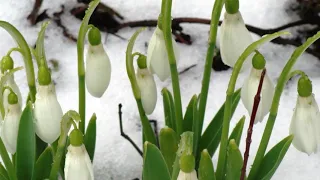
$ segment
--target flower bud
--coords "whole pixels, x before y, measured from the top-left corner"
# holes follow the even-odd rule
[[[77,129],[74,129],[70,134],[70,144],[73,146],[81,146],[83,143],[83,135],[81,131]]]
[[[102,44],[100,43],[100,44],[95,46],[89,45],[87,56],[86,67],[86,71],[85,76],[87,89],[90,94],[95,97],[99,98],[103,95],[107,88],[109,84],[111,76],[111,66],[109,58],[104,49]]]
[[[95,46],[101,44],[101,34],[98,28],[94,27],[92,27],[89,32],[88,34],[88,38],[89,42],[92,46]]]
[[[149,42],[149,44],[147,54],[147,65],[150,72],[157,75],[161,81],[165,81],[171,74],[170,70],[170,66],[167,52],[164,38],[163,31],[157,26]],[[174,52],[176,59],[177,63],[179,59],[179,54],[177,45],[174,39],[172,40]]]
[[[18,98],[18,103],[21,109],[22,107],[22,102],[23,102],[21,93],[19,88],[14,79],[14,75],[13,74],[9,76],[8,77],[8,78],[5,84],[5,85],[10,87],[17,96]],[[8,101],[8,97],[10,93],[10,90],[8,89],[6,89],[3,94],[3,104],[6,111],[9,104]]]
[[[19,125],[20,120],[22,111],[21,112],[21,107],[16,103],[17,104],[12,104],[8,105],[8,109],[7,109],[1,129],[1,137],[5,146],[7,151],[11,154],[15,154],[16,150],[17,140]]]
[[[307,76],[303,76],[299,79],[297,89],[299,96],[304,97],[309,97],[312,93],[312,84],[310,80]]]
[[[226,0],[225,2],[225,6],[226,12],[230,14],[234,14],[238,12],[239,10],[239,0]]]
[[[59,137],[60,133],[60,123],[62,119],[63,114],[62,109],[57,99],[57,98],[54,85],[51,82],[51,84],[44,86],[39,85],[38,88],[36,96],[36,100],[34,104],[35,125],[36,133],[39,137],[41,139],[45,142],[50,144],[52,143]]]
[[[252,68],[251,72],[248,78],[245,80],[241,90],[241,99],[250,116],[251,116],[253,107],[254,99],[255,96],[257,92],[261,76],[262,70],[258,70],[254,68]],[[260,122],[262,121],[265,115],[267,115],[270,109],[272,103],[272,99],[274,92],[274,86],[272,82],[266,73],[264,77],[263,83],[261,91],[261,98],[258,107],[255,120],[255,123]]]
[[[39,66],[38,75],[38,81],[40,85],[45,86],[49,85],[51,82],[51,75],[49,71],[45,66],[41,66],[40,68]]]
[[[220,51],[223,63],[231,67],[234,67],[238,59],[244,51],[253,41],[253,40],[250,33],[245,26],[243,19],[240,12],[239,10],[238,12],[233,14],[229,14],[228,12],[225,12],[224,19],[221,26],[220,50]],[[250,55],[244,63],[242,67],[241,71],[243,71],[249,68],[251,63],[248,59],[252,59],[252,55]]]
[[[83,144],[79,146],[77,146],[69,145],[67,154],[66,155],[65,166],[64,170],[65,174],[65,179],[68,180],[94,180],[93,169],[93,167],[85,146]]]
[[[4,73],[5,71],[13,69],[14,65],[14,61],[13,60],[11,57],[12,56],[4,56],[1,61],[1,72]]]
[[[154,110],[156,105],[157,99],[157,91],[156,86],[153,75],[147,70],[149,69],[142,69],[138,68],[137,71],[136,77],[137,83],[139,87],[141,95],[141,98],[142,104],[146,114],[151,114]]]

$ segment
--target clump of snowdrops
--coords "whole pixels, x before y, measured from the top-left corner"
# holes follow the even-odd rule
[[[301,54],[320,37],[320,33],[316,34],[295,50],[280,74],[277,84],[273,85],[267,74],[265,57],[258,50],[260,46],[280,36],[290,34],[286,31],[267,35],[254,42],[242,19],[238,0],[216,0],[213,8],[205,67],[202,82],[201,92],[192,97],[184,114],[182,109],[177,63],[180,58],[178,46],[172,38],[171,29],[171,12],[172,0],[163,0],[157,26],[150,40],[147,55],[133,51],[135,40],[144,29],[140,29],[130,38],[126,52],[126,70],[131,83],[133,94],[136,100],[143,129],[143,172],[142,176],[144,180],[177,180],[270,179],[278,167],[291,144],[300,151],[308,154],[317,153],[320,140],[320,129],[319,109],[313,93],[311,81],[303,71],[291,70]],[[0,21],[0,26],[11,34],[18,46],[11,49],[2,59],[0,65],[1,75],[0,86],[1,90],[0,103],[1,132],[0,145],[0,153],[3,162],[0,166],[0,178],[7,180],[56,179],[60,177],[67,180],[94,180],[92,163],[94,156],[96,133],[96,114],[92,115],[87,127],[85,127],[85,95],[86,89],[93,97],[101,98],[109,86],[111,74],[111,63],[102,43],[99,29],[87,23],[100,0],[94,0],[90,4],[79,30],[77,46],[78,62],[79,108],[78,112],[73,110],[64,113],[58,101],[45,56],[44,35],[48,23],[44,23],[38,36],[35,49],[29,47],[21,33],[8,22]],[[203,124],[206,107],[211,70],[219,18],[224,4],[226,9],[221,27],[220,47],[223,62],[233,68],[226,94],[226,99],[203,133]],[[267,147],[277,115],[280,97],[287,81],[296,74],[300,76],[297,87],[297,102],[290,127],[290,134],[267,152]],[[152,114],[156,106],[157,96],[155,77],[163,81],[171,78],[173,94],[166,87],[162,90],[165,127],[161,128],[159,137],[155,136],[147,115]],[[250,121],[247,133],[246,148],[244,154],[238,149],[244,126],[245,116],[241,118],[233,130],[229,133],[230,121],[240,99],[248,111]],[[253,126],[268,116],[267,123],[257,153],[250,153],[256,157],[250,170],[246,172]],[[14,73],[25,68],[30,92],[24,105],[19,88],[14,79]],[[235,90],[238,74],[250,68],[250,72],[241,89]],[[25,67],[15,67],[10,54],[15,51],[22,55]],[[84,61],[84,47],[86,36],[88,37],[89,45],[86,57],[86,65]],[[211,158],[217,151],[219,144],[218,164],[214,165]],[[38,67],[38,72],[36,77],[32,61],[34,58]],[[134,64],[136,59],[136,71]]]

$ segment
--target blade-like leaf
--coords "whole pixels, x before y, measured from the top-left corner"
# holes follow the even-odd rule
[[[176,153],[178,149],[178,138],[176,132],[173,131],[173,129],[166,127],[164,128],[162,128],[160,132],[160,139],[159,137],[160,147],[161,152],[163,155],[170,173],[171,175],[172,173],[173,165],[176,158]]]
[[[143,179],[146,180],[170,180],[170,176],[169,171],[166,164],[165,160],[160,151],[156,146],[151,143],[147,142],[145,142],[144,145],[144,156],[143,175]]]
[[[234,139],[237,146],[239,147],[240,142],[242,134],[245,121],[245,116],[243,116],[236,125],[231,134],[229,137],[229,142],[232,139]]]
[[[255,179],[267,180],[271,179],[271,178],[277,169],[285,155],[290,146],[293,139],[293,136],[291,135],[285,138],[273,147],[264,157],[256,177]]]
[[[191,99],[187,107],[183,122],[183,132],[190,131],[192,131],[193,123],[193,109],[194,105],[197,100],[197,96],[195,94]]]
[[[229,143],[227,155],[227,166],[226,171],[227,169],[226,176],[226,180],[236,180],[240,179],[242,166],[243,166],[243,161],[241,153],[234,139],[233,139],[229,141]]]
[[[214,169],[211,157],[206,149],[201,152],[200,164],[199,165],[198,174],[199,180],[216,180]]]
[[[1,138],[0,139],[0,154],[3,162],[5,166],[8,173],[9,179],[11,180],[15,180],[17,179],[14,166],[10,159],[10,158],[7,151],[6,150],[5,146]]]
[[[224,104],[223,104],[215,116],[206,129],[201,138],[200,143],[200,152],[205,149],[207,149],[211,157],[214,154],[219,144],[221,139],[222,127],[223,118],[224,112]],[[239,88],[232,96],[232,116],[239,102],[240,98],[240,90]]]
[[[163,100],[164,111],[165,119],[165,125],[171,128],[175,131],[176,130],[175,119],[175,113],[174,108],[175,110],[174,104],[172,98],[172,96],[170,92],[167,88],[163,88],[162,90]]]
[[[94,155],[95,151],[96,137],[96,114],[94,113],[91,118],[88,125],[84,139],[84,143],[87,151],[92,162],[93,162]]]
[[[29,102],[23,111],[21,117],[19,125],[17,144],[16,159],[16,173],[19,180],[31,180],[31,179],[33,175],[35,163],[35,157],[36,149],[35,145],[36,141],[35,140],[34,119],[32,111],[32,106],[31,102]]]
[[[2,164],[1,162],[0,164],[0,173],[2,176],[3,178],[4,176],[4,180],[9,180],[10,179],[8,174],[7,171]]]
[[[48,178],[49,178],[50,173],[51,169],[51,166],[53,162],[53,151],[52,147],[47,147],[43,153],[41,154],[36,162],[35,169],[35,171],[33,179],[38,180],[42,180]]]
[[[42,153],[43,153],[46,148],[47,148],[48,144],[43,141],[36,135],[36,158],[37,160]]]

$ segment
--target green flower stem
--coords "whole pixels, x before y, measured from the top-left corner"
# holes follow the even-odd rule
[[[14,167],[13,163],[11,161],[9,156],[7,152],[4,144],[1,138],[0,139],[0,154],[3,162],[5,166],[8,173],[8,175],[10,179],[11,180],[17,180],[17,178]]]
[[[289,75],[287,79],[287,81],[291,79],[293,77],[297,75],[304,76],[306,76],[305,72],[304,72],[300,70],[294,70],[296,71],[292,71]]]
[[[274,33],[263,37],[259,40],[249,45],[241,55],[237,61],[231,75],[226,95],[226,99],[224,112],[223,123],[221,138],[220,144],[220,148],[218,162],[216,176],[218,180],[223,179],[224,179],[225,175],[226,155],[227,151],[228,139],[229,128],[231,115],[231,111],[232,101],[231,97],[234,92],[237,79],[241,69],[244,62],[249,56],[251,53],[255,51],[258,47],[264,43],[268,42],[282,35],[289,34],[288,32],[277,32],[279,33]]]
[[[16,48],[12,48],[7,52],[7,56],[10,56],[13,51],[16,51],[20,53],[21,54],[24,52],[18,47],[14,47]]]
[[[78,35],[77,47],[78,61],[78,78],[79,98],[79,113],[81,117],[81,120],[79,124],[79,128],[82,133],[85,133],[85,109],[86,100],[85,77],[84,56],[84,43],[87,31],[91,28],[88,24],[91,16],[100,1],[98,0],[93,0],[89,5],[89,7],[86,12],[82,22],[80,28]]]
[[[214,48],[215,46],[217,33],[219,21],[220,16],[224,2],[224,0],[216,0],[212,11],[210,29],[210,33],[208,43],[208,47],[206,56],[206,60],[204,70],[202,82],[201,92],[199,98],[199,105],[198,116],[199,126],[198,137],[201,137],[201,133],[202,131],[204,118],[206,107],[208,92],[211,74],[212,62],[213,64]]]
[[[176,62],[172,41],[171,24],[171,14],[172,0],[165,0],[167,1],[161,5],[165,5],[165,7],[162,7],[162,12],[165,8],[164,12],[165,12],[163,16],[163,30],[166,47],[167,50],[170,67],[172,83],[174,99],[176,118],[177,129],[177,133],[178,135],[182,134],[183,128],[182,130],[182,125],[183,115],[182,110],[181,95],[180,90],[179,79]]]
[[[4,21],[0,21],[0,27],[4,28],[7,32],[9,32],[12,37],[14,38],[20,49],[20,51],[19,51],[23,57],[24,62],[26,70],[27,79],[29,88],[29,95],[32,102],[35,102],[36,89],[35,82],[35,76],[33,64],[32,60],[32,56],[28,45],[26,41],[19,31],[13,26],[9,23]]]
[[[276,86],[270,111],[267,123],[256,155],[250,172],[248,178],[249,180],[253,180],[257,174],[263,158],[265,154],[268,144],[275,122],[276,119],[279,106],[279,103],[281,95],[290,75],[291,70],[301,54],[311,45],[317,40],[320,38],[320,32],[317,33],[317,34],[310,38],[302,45],[297,48],[293,53],[284,68],[278,80],[278,82]],[[298,72],[300,71],[295,71]]]
[[[135,41],[138,36],[145,28],[142,28],[137,31],[134,34],[129,41],[128,46],[126,52],[126,66],[127,74],[129,78],[134,96],[135,97],[138,108],[141,121],[143,128],[144,142],[147,141],[156,145],[157,145],[157,143],[156,138],[150,123],[146,115],[142,105],[140,89],[137,83],[135,72],[133,64],[133,58],[135,55],[139,55],[139,53],[136,53],[132,54],[133,48]]]

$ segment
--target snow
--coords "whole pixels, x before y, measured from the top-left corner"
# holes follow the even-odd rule
[[[114,36],[103,33],[104,45],[111,60],[112,66],[112,73],[111,82],[107,91],[101,99],[92,98],[87,92],[87,120],[95,112],[97,116],[97,143],[94,164],[94,171],[96,179],[133,179],[141,176],[142,158],[126,140],[120,136],[118,117],[118,104],[123,103],[123,115],[125,132],[141,147],[141,130],[138,113],[125,68],[125,52],[127,41]],[[60,70],[53,73],[53,79],[57,83],[56,88],[58,97],[64,112],[71,109],[78,110],[77,61],[76,44],[67,39],[62,35],[62,31],[53,21],[47,28],[45,42],[47,59],[58,59]],[[192,36],[193,44],[190,46],[179,44],[181,55],[178,67],[179,71],[194,64],[198,65],[180,76],[180,84],[184,109],[192,95],[200,92],[209,27],[205,25],[183,24],[184,31]],[[299,17],[286,14],[285,8],[290,0],[279,1],[275,0],[242,0],[240,4],[240,10],[246,23],[263,28],[272,28],[297,19]],[[320,166],[319,153],[309,156],[296,150],[292,145],[272,179],[278,180],[287,179],[294,179],[315,180],[320,178],[317,172]],[[0,0],[1,7],[0,19],[10,22],[19,29],[30,45],[34,45],[41,25],[31,26],[26,18],[32,8],[34,0],[19,1],[7,0]],[[268,148],[269,149],[289,134],[289,126],[297,95],[296,80],[289,82],[284,91],[281,99],[278,116]],[[156,19],[160,10],[160,1],[148,0],[141,1],[129,0],[102,0],[125,16],[126,21],[148,19]],[[231,70],[220,72],[212,72],[205,121],[206,127],[210,120],[224,101],[228,81],[231,74]],[[268,75],[275,84],[281,71],[295,47],[277,45],[269,43],[259,48],[267,61]],[[173,4],[172,17],[193,17],[210,18],[213,2],[204,0],[195,1],[191,0],[176,0]],[[60,10],[60,5],[65,4],[66,10],[62,17],[62,22],[75,37],[81,22],[70,15],[69,10],[75,4],[77,0],[60,0],[52,1],[44,0],[41,10],[49,8],[49,14]],[[316,100],[320,103],[320,79],[319,72],[320,64],[319,60],[308,54],[303,54],[296,66],[305,71],[313,81]],[[159,127],[164,127],[161,89],[165,87],[171,88],[171,80],[163,82],[156,78],[158,93],[158,100],[155,111],[149,118],[158,120]],[[248,166],[250,168],[265,126],[265,121],[254,126],[253,138]],[[9,49],[16,46],[8,33],[0,29],[0,56],[4,55]],[[150,38],[154,29],[150,28],[139,36],[134,49],[145,54],[147,50],[145,44]],[[28,89],[24,70],[16,73],[16,81],[20,86],[24,99],[27,95]],[[244,114],[248,117],[247,112],[240,102],[231,122],[231,129]],[[120,31],[119,36],[129,39],[136,29],[127,28]],[[22,66],[23,62],[19,54],[12,53],[17,66]],[[240,87],[247,73],[242,73],[236,87]],[[241,142],[240,147],[243,153],[245,145],[245,132]],[[215,166],[218,158],[214,155],[213,159]],[[248,119],[244,127],[248,128]],[[253,35],[257,40],[258,36]]]

